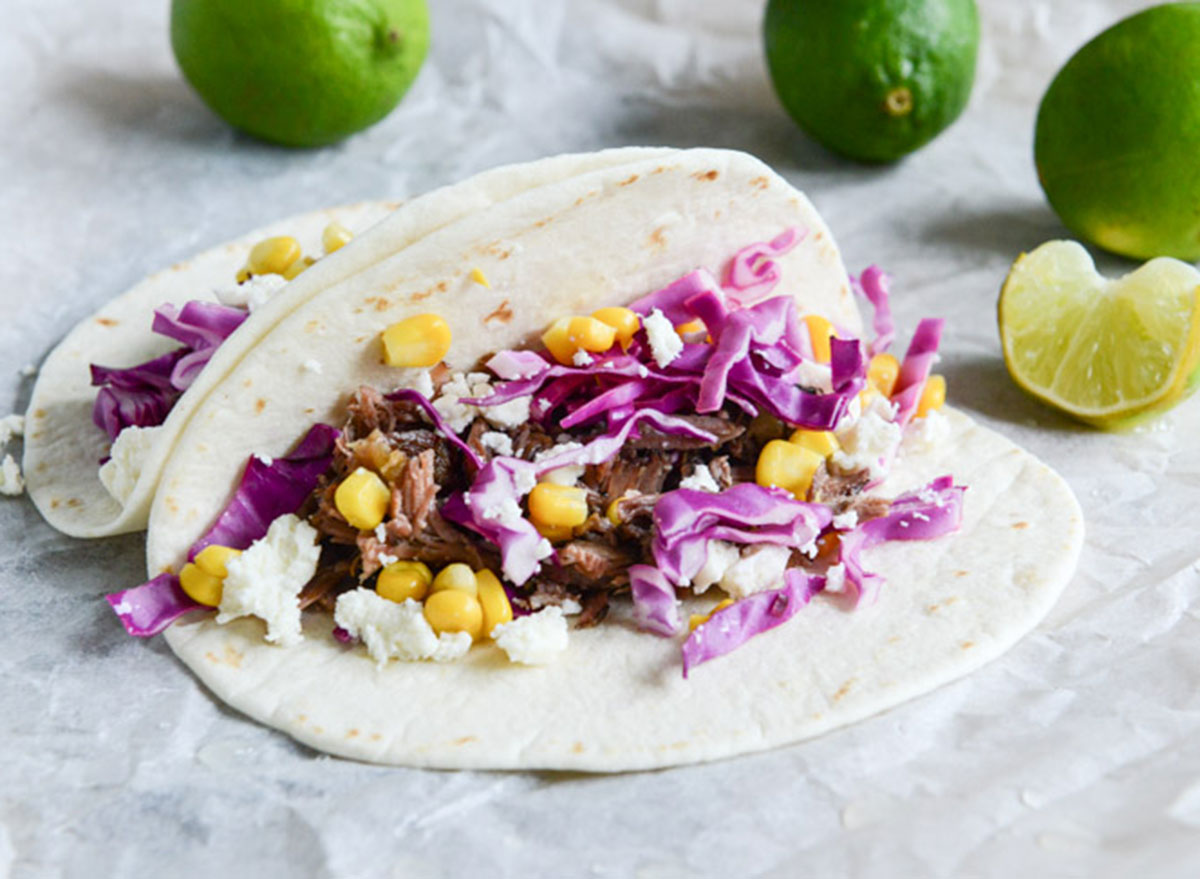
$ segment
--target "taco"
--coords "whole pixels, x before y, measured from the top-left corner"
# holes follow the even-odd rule
[[[945,384],[931,374],[942,324],[923,320],[900,358],[887,353],[894,334],[884,276],[872,268],[855,282],[874,311],[867,330],[831,233],[806,198],[752,156],[720,150],[691,150],[546,186],[454,223],[296,309],[242,359],[198,408],[165,468],[148,525],[148,584],[109,597],[130,633],[158,633],[220,700],[323,751],[376,762],[454,768],[644,769],[719,758],[796,741],[880,711],[968,672],[1007,649],[1045,614],[1072,573],[1083,537],[1080,509],[1064,481],[1026,452],[942,404]]]
[[[517,194],[596,168],[609,167],[669,152],[658,148],[630,148],[553,158],[495,169],[404,203],[373,202],[312,212],[273,223],[152,275],[78,324],[44,360],[29,404],[23,467],[29,494],[49,524],[77,538],[105,536],[144,529],[156,482],[175,440],[200,400],[261,336],[301,303],[447,224]]]

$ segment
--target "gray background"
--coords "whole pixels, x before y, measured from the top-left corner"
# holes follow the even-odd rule
[[[923,314],[949,317],[944,363],[954,401],[1043,456],[1067,477],[1083,504],[1090,532],[1079,573],[1046,623],[1004,658],[966,680],[856,726],[795,747],[711,765],[620,777],[432,772],[378,768],[321,757],[216,705],[159,641],[128,640],[99,596],[141,580],[143,554],[138,536],[86,543],[57,536],[24,498],[0,503],[0,876],[340,876],[569,875],[641,877],[843,875],[872,876],[1186,876],[1200,857],[1200,572],[1197,561],[1200,403],[1192,401],[1141,433],[1113,437],[1082,430],[1026,398],[1006,379],[995,330],[993,303],[1008,266],[1021,250],[1065,233],[1040,196],[1030,156],[1036,102],[1058,66],[1087,38],[1144,3],[983,0],[984,40],[973,100],[962,120],[929,148],[891,168],[863,168],[832,158],[795,130],[772,95],[761,58],[758,2],[433,0],[434,48],[415,88],[387,121],[341,145],[312,153],[280,150],[234,134],[208,112],[177,75],[167,41],[165,0],[81,3],[62,0],[5,0],[0,42],[0,408],[21,412],[33,379],[20,377],[78,320],[147,273],[269,220],[329,204],[413,194],[504,162],[620,144],[714,145],[753,151],[810,194],[835,232],[852,270],[877,262],[892,272],[902,334]]]

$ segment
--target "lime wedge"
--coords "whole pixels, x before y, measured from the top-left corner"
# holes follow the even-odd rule
[[[1078,419],[1105,429],[1119,428],[1173,406],[1193,388],[1189,380],[1200,361],[1200,273],[1193,266],[1170,258],[1155,258],[1117,281],[1102,278],[1085,248],[1073,241],[1050,241],[1017,258],[1002,288],[997,312],[1006,365],[1015,382],[1032,395]]]

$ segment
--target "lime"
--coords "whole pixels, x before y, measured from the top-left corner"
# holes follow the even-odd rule
[[[290,146],[317,146],[335,142],[382,119],[399,102],[418,72],[428,47],[428,11],[424,0],[172,0],[170,41],[184,75],[212,110],[234,126],[263,139]]]
[[[775,90],[790,115],[803,130],[831,150],[861,161],[878,162],[893,161],[927,143],[954,121],[966,106],[973,82],[979,35],[979,17],[973,0],[769,0],[764,21],[766,58]]]
[[[1200,270],[1172,258],[1156,258],[1116,281],[1101,277],[1085,247],[1073,241],[1051,241],[1016,259],[1002,288],[998,311],[1000,333],[1007,368],[1018,385],[1031,394],[1081,420],[1102,428],[1119,428],[1174,405],[1192,389],[1192,378],[1200,359]]]
[[[1081,48],[1057,74],[1039,106],[1035,141],[1036,164],[1043,189],[1061,220],[1079,236],[1118,254],[1139,259],[1165,255],[1187,260],[1200,259],[1200,97],[1200,3],[1178,3],[1150,8],[1118,23]]]

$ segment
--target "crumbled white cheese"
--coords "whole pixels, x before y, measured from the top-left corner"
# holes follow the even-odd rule
[[[529,600],[530,606],[535,610],[549,606],[555,606],[561,609],[564,616],[579,615],[582,611],[582,605],[576,600],[570,597],[554,598],[546,596],[540,593],[535,593]]]
[[[265,466],[269,467],[273,465],[274,461],[273,457],[264,454],[256,453],[252,456]]]
[[[946,417],[939,410],[932,410],[922,417],[913,419],[909,424],[904,434],[903,445],[906,451],[914,452],[918,454],[932,452],[942,444],[949,436],[950,426]]]
[[[584,465],[568,465],[547,472],[541,476],[542,481],[573,487],[584,474],[586,469]],[[537,453],[534,458],[534,463],[542,463],[566,453],[582,448],[581,443],[570,441],[563,441],[550,448]]]
[[[664,368],[672,362],[682,353],[684,345],[683,341],[668,318],[658,309],[654,309],[651,314],[643,318],[643,326],[646,332],[654,360],[660,368]]]
[[[483,433],[480,437],[480,441],[484,448],[503,456],[511,456],[515,453],[511,437],[509,435],[499,432],[489,431]]]
[[[13,496],[20,495],[24,490],[25,485],[20,468],[16,461],[11,454],[6,454],[0,462],[0,495]]]
[[[876,394],[871,396],[869,402],[863,413],[871,413],[888,421],[894,421],[898,410],[898,404],[891,402],[888,398],[881,394]]]
[[[265,535],[239,555],[228,560],[217,622],[221,624],[242,616],[254,615],[265,621],[268,628],[266,640],[285,646],[301,641],[301,613],[296,597],[316,571],[320,552],[315,529],[292,513],[274,519]]]
[[[726,541],[716,540],[708,540],[706,548],[707,554],[705,562],[692,580],[692,587],[695,594],[700,594],[704,592],[712,585],[719,582],[731,566],[738,562],[740,558],[740,549],[735,545]]]
[[[857,422],[861,416],[863,411],[862,403],[860,397],[856,395],[850,402],[846,411],[835,427],[835,431],[845,431],[851,429]]]
[[[834,452],[831,459],[834,465],[845,472],[867,470],[873,482],[886,476],[886,462],[897,449],[901,440],[901,426],[882,417],[874,409],[866,412],[848,429],[838,431],[836,435],[841,448]]]
[[[789,547],[766,544],[748,547],[738,561],[728,568],[722,577],[719,584],[722,589],[735,599],[739,599],[761,592],[782,587],[791,552]]]
[[[306,372],[319,375],[323,372],[323,367],[320,361],[311,358],[306,360],[302,363],[302,370]]]
[[[399,603],[383,598],[371,589],[359,588],[339,595],[335,607],[334,620],[337,625],[363,642],[372,657],[381,668],[391,659],[449,661],[459,658],[467,653],[472,643],[471,635],[465,632],[436,634],[425,618],[421,604],[411,598]]]
[[[517,501],[512,498],[504,498],[495,506],[481,512],[481,518],[495,521],[506,528],[515,529],[520,528],[520,522],[523,518],[523,512]]]
[[[381,522],[374,530],[374,536],[380,543],[386,542],[387,536],[386,525]]]
[[[831,525],[838,530],[850,530],[856,527],[858,523],[858,515],[856,511],[852,509],[838,515],[833,516]]]
[[[396,387],[401,388],[415,390],[431,401],[435,392],[430,369],[412,368],[398,370],[394,373],[397,381]]]
[[[2,448],[14,437],[23,437],[25,422],[24,416],[17,414],[11,414],[0,419],[0,448]]]
[[[380,553],[377,557],[380,566],[385,567],[394,564],[399,561],[399,557],[397,556],[385,553]]]
[[[256,275],[239,284],[217,289],[213,292],[221,304],[232,307],[245,308],[252,311],[261,306],[288,283],[282,276],[273,273]]]
[[[479,399],[491,396],[494,390],[486,373],[471,373],[465,376],[460,373],[452,375],[442,388],[439,396],[434,402],[434,407],[447,422],[452,430],[459,432],[466,428],[474,418],[481,415],[494,427],[509,428],[517,427],[529,421],[532,396],[520,397],[502,404],[491,406],[475,406],[462,402],[463,399]]]
[[[573,364],[578,367],[585,367],[592,364],[594,362],[594,358],[586,351],[582,349],[578,349],[572,357]]]
[[[791,379],[800,386],[817,390],[824,393],[830,393],[832,389],[831,369],[829,365],[807,360],[803,360],[791,374]]]
[[[717,493],[721,490],[719,486],[708,467],[702,463],[698,463],[693,466],[691,474],[680,481],[679,488]]]
[[[554,550],[552,545],[548,539],[544,538],[540,540],[535,551],[535,558],[538,562],[554,554]]]
[[[514,487],[521,497],[530,493],[537,484],[537,477],[535,471],[531,468],[523,468],[515,472],[514,477]]]
[[[438,398],[432,402],[434,407],[454,432],[459,432],[465,429],[478,414],[478,408],[461,402],[462,398],[472,398],[472,391],[464,375],[458,373],[453,375],[442,387]]]
[[[512,662],[530,665],[543,665],[551,662],[568,647],[568,628],[562,609],[551,605],[536,613],[516,618],[508,623],[497,625],[490,634],[495,642],[508,656]]]
[[[111,447],[109,460],[99,467],[98,476],[107,491],[122,505],[127,502],[140,478],[146,458],[163,429],[161,426],[143,427],[131,425],[121,430]]]
[[[845,568],[843,564],[838,564],[829,568],[826,573],[826,580],[824,591],[830,593],[839,594],[845,591]]]
[[[519,397],[499,405],[479,407],[480,412],[488,423],[495,427],[516,428],[530,421],[530,408],[532,400],[532,395],[523,397]]]

